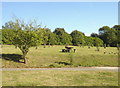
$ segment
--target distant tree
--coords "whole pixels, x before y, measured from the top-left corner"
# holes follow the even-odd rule
[[[85,43],[84,38],[84,36],[82,32],[75,30],[74,31],[73,30],[71,34],[72,38],[72,42],[74,46],[75,45],[84,44]]]
[[[116,36],[117,38],[116,42],[117,44],[117,49],[120,50],[120,25],[114,25],[113,28],[116,32]],[[119,52],[120,52],[120,51],[119,50]],[[120,55],[120,54],[119,53],[119,55]]]
[[[61,43],[64,45],[71,45],[72,43],[72,39],[71,35],[67,33],[63,33],[61,37]]]
[[[2,41],[0,41],[4,44],[13,44],[13,41],[12,43],[13,37],[11,37],[15,35],[14,34],[15,30],[13,29],[1,29],[2,33],[1,32]]]
[[[5,44],[12,44],[12,40],[14,38],[10,36],[14,36],[14,33],[13,32],[17,29],[15,28],[19,26],[19,23],[17,19],[16,22],[17,23],[15,23],[11,21],[6,22],[4,26],[2,26],[2,43]],[[20,30],[20,27],[19,28]]]
[[[60,36],[64,33],[66,33],[64,29],[65,28],[56,28],[54,32],[52,32],[56,34],[56,35]]]
[[[56,34],[51,32],[48,37],[48,44],[53,45],[58,45],[60,40],[59,39],[58,35],[56,35]]]
[[[113,44],[116,40],[116,36],[115,31],[114,29],[107,26],[103,26],[103,27],[99,29],[99,36],[104,42],[107,46],[110,45],[112,46],[112,42]]]
[[[48,38],[50,33],[51,33],[50,29],[46,28],[39,28],[40,33],[41,32],[40,36],[42,33],[42,41],[45,49],[47,42],[48,44]]]
[[[95,37],[94,39],[93,37],[93,42],[94,46],[103,46],[103,40],[102,40],[99,38]]]
[[[2,29],[0,29],[0,44],[2,44]]]
[[[95,37],[91,37],[85,36],[85,45],[88,45],[89,47],[92,46],[97,46],[95,47],[103,46],[103,40],[99,39],[101,38]]]
[[[72,41],[72,37],[66,32],[65,32],[64,28],[56,28],[54,32],[52,33],[56,33],[54,34],[58,35],[60,42],[58,43],[64,45],[68,44],[72,44],[71,41]]]
[[[94,44],[93,37],[84,36],[86,37],[84,37],[85,41],[85,45],[89,46],[93,46]]]
[[[117,25],[113,26],[113,28],[116,32],[117,40],[117,44],[120,44],[120,25]]]
[[[97,37],[100,36],[96,33],[93,33],[89,36],[93,37]]]
[[[103,42],[100,38],[94,37],[93,39],[94,43],[93,41],[94,45],[95,47],[96,45],[97,51],[100,51],[99,47],[102,46],[103,46]]]

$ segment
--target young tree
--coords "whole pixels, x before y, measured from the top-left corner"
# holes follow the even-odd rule
[[[7,39],[12,43],[12,44],[16,46],[21,50],[23,55],[22,56],[23,60],[24,58],[24,62],[26,65],[26,56],[28,52],[30,47],[36,46],[41,43],[41,37],[40,39],[37,33],[38,29],[37,27],[39,26],[34,26],[32,22],[27,24],[26,24],[22,21],[18,19],[16,19],[15,22],[12,22],[14,23],[9,25],[13,27],[12,28],[11,30],[15,30],[11,33],[13,33],[13,36],[8,36],[11,37]]]

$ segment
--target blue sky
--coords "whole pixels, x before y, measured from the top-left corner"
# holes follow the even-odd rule
[[[51,29],[52,32],[55,28],[61,27],[59,28],[63,28],[67,31],[66,32],[70,33],[74,30],[78,30],[85,33],[87,35],[89,35],[94,32],[97,33],[99,28],[106,25],[111,27],[117,24],[118,24],[118,3],[116,2],[3,2],[2,5],[2,25],[11,20],[12,20],[12,17],[16,16],[25,20],[26,21],[27,21],[35,19],[37,20],[39,24],[42,24],[42,26],[48,26],[46,27]]]

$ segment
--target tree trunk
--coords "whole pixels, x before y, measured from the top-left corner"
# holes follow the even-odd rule
[[[106,44],[104,44],[104,48],[106,49]]]
[[[22,59],[24,60],[24,64],[26,64],[27,63],[26,56],[28,52],[30,47],[29,47],[26,45],[24,45],[20,46],[22,45],[18,46],[18,47],[22,52]]]
[[[100,51],[99,47],[97,45],[96,49],[97,47],[97,51]]]
[[[38,47],[37,45],[35,49],[38,49]]]
[[[16,50],[18,46],[16,44],[15,46]]]
[[[49,46],[50,48],[50,44],[49,42]]]
[[[117,46],[118,52],[120,49],[120,47],[118,43]]]
[[[88,46],[88,49],[90,49],[90,46]]]
[[[24,64],[27,64],[27,60],[25,56],[24,60]]]
[[[44,48],[46,48],[46,44],[44,42]]]
[[[27,52],[23,52],[22,58],[24,59],[24,64],[28,63],[27,62],[26,57]]]

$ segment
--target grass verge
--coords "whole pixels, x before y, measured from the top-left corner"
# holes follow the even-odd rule
[[[118,74],[117,72],[107,71],[58,71],[49,70],[45,71],[3,71],[3,78],[2,82],[3,86],[118,86]]]

